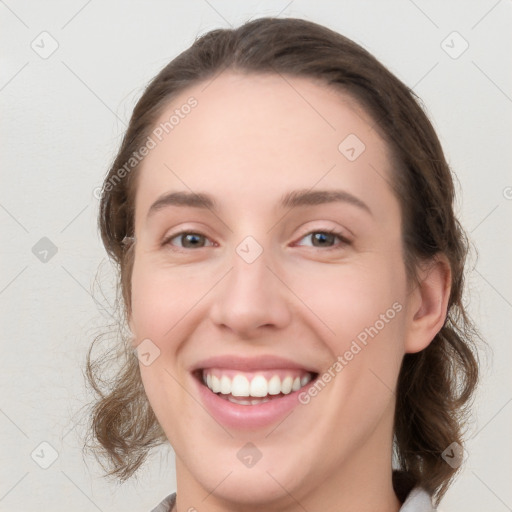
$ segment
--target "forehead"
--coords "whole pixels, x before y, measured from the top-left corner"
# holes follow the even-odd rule
[[[323,187],[345,185],[354,192],[368,196],[377,194],[387,183],[382,179],[389,171],[388,148],[374,128],[374,121],[349,94],[341,92],[323,83],[306,78],[272,74],[243,74],[229,71],[186,89],[173,99],[161,114],[151,135],[156,144],[143,161],[138,182],[136,210],[147,209],[149,200],[171,189],[195,191],[207,189],[220,197],[238,195],[241,199],[259,195],[260,204],[264,193],[269,199],[275,189],[277,198],[291,188],[310,188],[320,181]]]

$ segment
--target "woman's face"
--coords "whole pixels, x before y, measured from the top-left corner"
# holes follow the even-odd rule
[[[230,72],[193,87],[174,99],[158,122],[160,129],[151,135],[155,144],[143,161],[137,183],[135,225],[136,246],[132,280],[132,312],[129,323],[139,345],[140,371],[149,401],[176,454],[178,485],[214,500],[260,503],[289,503],[333,485],[352,487],[376,474],[390,474],[395,385],[408,336],[410,305],[402,251],[400,206],[390,187],[392,173],[387,147],[373,127],[374,122],[348,97],[307,79],[270,75],[246,76]],[[196,204],[194,194],[204,194],[211,203]]]

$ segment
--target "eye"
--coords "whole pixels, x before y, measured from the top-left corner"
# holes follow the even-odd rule
[[[184,249],[196,248],[200,248],[205,247],[204,241],[209,239],[204,235],[197,232],[182,231],[182,232],[174,234],[167,238],[162,242],[162,245],[171,245],[175,246],[175,244],[171,244],[172,240],[179,239],[181,244],[176,247]]]
[[[319,230],[317,231],[312,231],[304,236],[301,240],[311,237],[313,243],[313,247],[319,247],[317,248],[325,247],[329,249],[336,249],[336,246],[332,246],[336,238],[342,242],[338,245],[349,245],[350,241],[344,236],[344,234],[335,230]],[[319,245],[315,245],[316,242]],[[302,245],[301,243],[296,245]]]
[[[205,242],[210,240],[200,232],[181,231],[166,238],[162,243],[163,246],[169,245],[183,249],[190,249],[206,247]],[[331,245],[335,242],[336,238],[341,241],[341,245],[349,245],[350,241],[344,236],[344,234],[335,230],[318,230],[316,231],[312,231],[301,238],[301,240],[314,236],[312,237],[313,247],[319,248],[336,249],[336,246]],[[171,242],[176,239],[180,240],[180,246]],[[216,245],[211,242],[210,246]],[[295,244],[300,245],[304,244]]]

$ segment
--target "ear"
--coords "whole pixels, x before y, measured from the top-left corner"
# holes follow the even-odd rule
[[[451,289],[451,269],[447,257],[443,254],[438,254],[419,269],[418,283],[409,296],[408,307],[408,326],[405,344],[405,353],[417,353],[427,347],[441,329],[446,319],[448,303]]]

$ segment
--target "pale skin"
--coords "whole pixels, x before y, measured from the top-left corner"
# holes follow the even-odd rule
[[[160,117],[163,122],[192,95],[199,103],[144,159],[137,184],[135,215],[135,258],[132,277],[132,310],[129,321],[136,345],[148,337],[160,349],[160,355],[151,365],[139,367],[149,401],[176,454],[177,510],[219,511],[321,511],[397,512],[401,505],[392,488],[391,472],[392,434],[396,382],[403,355],[424,349],[444,324],[450,287],[450,268],[442,255],[419,273],[420,286],[407,282],[402,250],[400,205],[388,183],[392,178],[387,145],[373,128],[374,121],[348,97],[307,79],[266,75],[248,76],[226,71],[207,86],[198,84],[178,95]],[[307,405],[299,405],[278,425],[250,430],[222,427],[200,404],[189,369],[201,358],[235,353],[248,357],[267,355],[284,357],[326,371],[347,349],[360,332],[373,324],[396,302],[403,308]],[[285,193],[295,190],[343,190],[365,203],[370,210],[346,201],[282,209],[278,204]],[[162,194],[177,191],[211,194],[220,211],[170,205],[147,217],[150,207]],[[348,134],[356,134],[367,148],[355,161],[349,161],[337,148]],[[264,249],[261,255],[249,265],[235,249],[249,235]],[[248,469],[237,457],[237,451],[250,440],[263,455],[256,465]],[[322,245],[315,242],[315,233],[338,230],[347,241],[332,236]],[[199,233],[194,245],[178,232]],[[176,236],[162,247],[162,242],[176,232]]]

